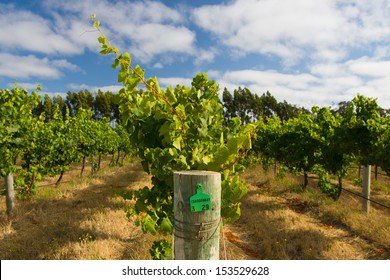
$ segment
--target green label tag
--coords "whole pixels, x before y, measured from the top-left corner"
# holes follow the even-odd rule
[[[202,184],[198,183],[196,186],[197,192],[196,194],[190,197],[190,206],[191,212],[198,212],[202,211],[209,210],[212,208],[212,204],[210,195],[202,192]]]

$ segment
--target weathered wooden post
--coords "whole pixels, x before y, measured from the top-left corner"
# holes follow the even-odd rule
[[[363,190],[363,197],[366,198],[362,200],[362,204],[363,212],[367,214],[368,215],[370,211],[370,200],[369,202],[370,197],[370,193],[371,175],[371,166],[369,165],[365,165],[367,166],[363,166],[363,176],[362,180]]]
[[[174,172],[174,242],[173,240],[174,247],[173,251],[175,260],[219,260],[219,229],[220,223],[221,193],[221,174],[216,172],[195,170],[193,171],[180,171]]]
[[[13,174],[8,174],[5,178],[6,196],[6,209],[8,216],[12,216],[13,215],[14,207],[14,199],[15,195],[14,190],[14,181]]]

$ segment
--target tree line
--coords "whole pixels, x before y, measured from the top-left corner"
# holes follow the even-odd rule
[[[44,95],[41,100],[33,110],[33,115],[38,116],[44,113],[47,121],[52,120],[54,115],[55,110],[57,110],[64,116],[68,114],[75,117],[80,109],[87,110],[91,110],[93,119],[98,120],[105,117],[111,121],[114,121],[120,124],[121,120],[118,103],[115,100],[117,95],[108,90],[104,92],[99,89],[96,93],[93,93],[87,89],[76,92],[68,91],[64,98],[60,95],[51,97],[47,94]]]
[[[224,124],[226,127],[233,118],[238,117],[243,124],[249,123],[253,123],[261,119],[265,122],[270,118],[277,116],[283,122],[295,117],[302,113],[306,114],[310,114],[311,110],[304,107],[292,104],[285,100],[279,102],[268,90],[261,95],[257,93],[252,92],[247,88],[243,88],[239,87],[231,92],[225,87],[222,93],[221,103],[224,109],[223,115],[224,117]],[[57,106],[59,112],[64,116],[68,114],[72,116],[76,115],[79,109],[92,110],[92,118],[96,120],[103,118],[107,118],[111,121],[121,124],[122,120],[119,108],[119,99],[118,94],[110,91],[104,91],[99,90],[93,93],[87,89],[76,92],[68,91],[64,97],[60,95],[51,97],[47,94],[41,96],[42,101],[33,109],[33,114],[39,116],[44,112],[47,120],[53,119],[54,110]],[[345,117],[347,113],[347,109],[353,104],[352,100],[339,102],[336,106],[328,106],[331,114],[338,114]],[[378,114],[383,117],[390,116],[390,109],[385,109],[378,106]]]
[[[310,114],[312,109],[292,104],[285,100],[279,101],[268,91],[261,95],[252,92],[247,88],[240,88],[233,90],[233,93],[224,88],[222,95],[222,101],[224,108],[224,112],[225,124],[228,124],[232,118],[237,117],[244,123],[253,123],[261,119],[266,122],[269,118],[278,117],[283,122],[296,117],[300,114]],[[353,100],[340,101],[336,106],[334,105],[328,107],[331,113],[335,115],[338,114],[344,117],[346,117],[348,109],[353,105]],[[390,109],[384,109],[378,105],[377,109],[377,113],[382,117],[390,116]]]

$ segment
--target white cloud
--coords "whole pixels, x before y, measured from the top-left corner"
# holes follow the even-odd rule
[[[317,75],[323,77],[334,77],[342,75],[345,75],[347,69],[344,64],[336,63],[317,63],[319,64],[314,64],[310,66],[310,69],[309,69],[312,74]]]
[[[157,1],[138,1],[134,2],[124,1],[118,1],[114,2],[106,0],[99,1],[85,0],[86,1],[73,0],[62,2],[50,0],[44,0],[45,6],[53,15],[56,19],[56,24],[61,32],[65,34],[75,42],[77,42],[95,51],[98,45],[97,41],[98,33],[85,33],[79,38],[79,34],[86,30],[93,30],[92,26],[88,19],[93,12],[101,22],[101,29],[112,43],[122,51],[128,51],[138,60],[144,63],[149,62],[159,55],[163,54],[166,56],[175,53],[179,53],[189,55],[193,55],[195,48],[195,33],[183,25],[185,19],[180,12]],[[66,17],[62,16],[66,12]],[[89,27],[86,23],[90,23]]]
[[[56,79],[60,78],[63,74],[61,69],[65,69],[75,71],[79,71],[79,67],[64,60],[50,60],[47,58],[39,58],[33,55],[21,56],[4,53],[0,53],[0,76],[2,76],[17,79],[27,79],[32,77],[46,79]]]
[[[25,89],[29,91],[32,91],[37,89],[38,83],[16,83],[19,88],[21,88]],[[13,88],[15,87],[15,83],[9,83],[7,86],[7,88]]]
[[[120,92],[118,91],[124,87],[120,85],[113,85],[101,86],[82,84],[76,84],[72,83],[68,85],[69,89],[74,91],[87,90],[93,93],[95,93],[99,91],[100,90],[104,92],[109,91],[115,93]]]
[[[152,67],[152,68],[157,69],[163,69],[164,67],[164,65],[162,63],[159,62],[155,63]]]
[[[80,84],[70,83],[72,84],[68,84],[68,86],[71,90],[75,90],[77,91],[91,88],[91,86],[86,84]]]
[[[120,92],[118,91],[124,87],[121,85],[114,85],[100,86],[84,84],[78,84],[70,83],[72,84],[68,84],[68,88],[73,91],[88,90],[93,93],[98,91],[99,90],[104,91],[102,92],[109,91],[115,93]],[[183,86],[191,87],[191,85],[192,79],[179,77],[168,77],[164,78],[158,78],[158,81],[161,88],[166,88],[170,86],[174,88],[178,85],[185,85]]]
[[[183,16],[177,11],[169,7],[158,1],[116,1],[100,0],[102,1],[86,0],[82,1],[76,0],[69,0],[65,2],[54,0],[44,0],[43,4],[48,10],[57,11],[63,11],[67,13],[80,14],[85,17],[89,17],[92,13],[96,13],[98,17],[103,20],[105,24],[116,23],[122,22],[122,26],[132,22],[138,23],[145,22],[150,22],[169,23],[180,22],[183,20]]]
[[[286,0],[238,0],[222,4],[203,6],[194,10],[192,17],[199,26],[215,35],[221,43],[233,48],[240,54],[256,53],[274,55],[283,59],[285,65],[293,65],[302,60],[333,61],[338,61],[347,57],[350,48],[361,48],[373,42],[386,46],[386,42],[389,42],[390,26],[390,14],[389,1],[385,0],[379,1],[372,1],[364,0],[360,1],[328,0],[319,1],[305,0],[290,1]]]
[[[214,61],[217,54],[218,54],[218,50],[216,48],[212,47],[208,49],[200,49],[196,51],[195,55],[194,64],[196,65],[200,65],[204,63],[210,63]]]
[[[64,59],[60,59],[56,60],[52,60],[51,63],[54,66],[58,68],[66,69],[71,71],[76,72],[81,71],[81,70],[77,65],[73,64],[68,61]]]
[[[192,79],[179,77],[168,77],[164,78],[158,78],[158,80],[160,87],[165,88],[170,86],[173,88],[174,88],[178,85],[183,85],[189,87],[191,87]]]
[[[67,55],[84,53],[85,47],[97,53],[99,46],[97,41],[98,33],[88,31],[95,31],[89,18],[92,13],[96,13],[98,18],[101,22],[101,28],[109,40],[122,51],[128,51],[143,63],[149,62],[158,55],[170,55],[178,53],[189,55],[195,54],[195,33],[188,28],[184,26],[185,19],[180,12],[157,1],[139,1],[135,2],[119,1],[114,2],[106,0],[98,1],[87,0],[83,1],[73,0],[63,2],[59,1],[45,0],[42,4],[48,16],[44,18],[30,11],[17,8],[12,5],[0,5],[0,39],[0,49],[7,50],[17,49],[53,55],[63,54]]]
[[[327,90],[328,94],[333,96],[333,99],[337,99],[340,96],[344,97],[344,100],[347,100],[346,96],[351,97],[359,93],[369,97],[373,97],[378,98],[378,103],[383,107],[390,107],[390,60],[378,60],[378,56],[370,57],[365,56],[357,59],[347,60],[343,62],[324,64],[316,64],[311,66],[310,72],[321,80],[323,87]]]
[[[66,98],[67,94],[66,92],[55,92],[41,91],[43,92],[39,92],[39,95],[43,97],[44,96],[47,94],[48,95],[52,98],[58,96],[62,97],[64,99]]]
[[[282,73],[274,71],[246,70],[220,72],[216,71],[212,71],[210,76],[218,82],[222,90],[225,86],[231,92],[240,87],[247,87],[253,92],[261,95],[268,90],[279,101],[285,100],[288,102],[309,108],[315,105],[323,106],[327,106],[352,99],[358,93],[371,97],[378,98],[378,102],[381,106],[386,108],[390,107],[390,101],[388,97],[390,86],[390,77],[382,77],[366,80],[348,71],[348,67],[344,67],[340,64],[334,64],[332,65],[323,65],[313,66],[317,73],[307,74],[309,73]],[[319,74],[321,69],[325,69],[323,75]]]
[[[137,59],[141,59],[142,61],[147,62],[157,55],[164,54],[171,52],[178,53],[190,54],[194,52],[194,48],[195,34],[187,28],[151,23],[153,24],[144,24],[135,28],[132,32],[128,34],[132,42],[134,42],[135,49],[133,53]]]
[[[196,23],[203,28],[215,34],[225,44],[246,53],[255,53],[270,54],[278,56],[289,62],[297,60],[305,55],[304,48],[312,48],[316,51],[312,55],[314,56],[320,48],[328,48],[333,45],[338,45],[348,43],[349,37],[347,23],[338,10],[328,1],[318,1],[304,0],[292,1],[276,0],[272,1],[238,0],[225,5],[215,5],[205,6],[195,9],[193,16]]]
[[[347,64],[348,67],[351,72],[360,75],[364,76],[377,77],[388,77],[390,74],[390,60],[376,61],[371,59],[367,57],[363,57],[356,60],[348,61]]]
[[[276,84],[282,85],[292,89],[299,90],[307,88],[309,84],[318,83],[318,78],[312,75],[308,74],[285,74],[274,71],[243,70],[238,71],[231,71],[224,74],[223,78],[232,82],[241,83],[250,83],[260,85],[264,87],[273,86]]]
[[[16,49],[49,54],[59,54],[57,53],[70,54],[81,53],[80,49],[79,49],[69,41],[66,37],[61,34],[57,34],[55,27],[52,26],[51,22],[31,12],[17,9],[9,5],[0,5],[0,39],[0,49],[4,49],[11,50]]]

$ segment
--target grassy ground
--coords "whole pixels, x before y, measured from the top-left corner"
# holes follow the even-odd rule
[[[257,253],[257,257],[261,259],[390,259],[390,212],[385,209],[372,205],[369,217],[361,212],[361,199],[347,192],[343,192],[339,200],[335,201],[324,196],[316,187],[316,180],[310,179],[310,185],[305,192],[301,188],[302,178],[289,175],[282,179],[275,179],[271,172],[265,172],[259,167],[252,167],[243,174],[242,178],[248,182],[249,193],[244,199],[241,219],[236,224],[231,226],[233,232],[237,232],[238,239],[245,240],[247,246]],[[372,199],[380,199],[389,206],[390,195],[382,192],[373,191]],[[361,188],[347,184],[344,187],[356,193],[361,193]]]
[[[72,171],[65,175],[64,182],[57,189],[52,185],[39,188],[37,193],[33,198],[26,200],[18,200],[16,204],[16,216],[9,221],[4,213],[5,200],[1,197],[0,208],[0,259],[143,259],[149,257],[148,247],[142,245],[153,241],[149,235],[144,235],[138,228],[129,223],[123,210],[127,204],[118,194],[121,190],[132,189],[150,184],[149,179],[142,171],[138,163],[128,163],[123,167],[105,168],[91,178],[79,178],[79,169]],[[41,183],[46,185],[55,181],[54,180]],[[86,170],[87,175],[90,170]]]
[[[220,259],[250,259],[390,259],[390,212],[373,205],[371,213],[368,217],[361,213],[361,200],[345,191],[337,202],[327,198],[316,189],[314,179],[304,193],[300,187],[302,178],[289,175],[282,179],[275,179],[272,174],[256,166],[247,170],[241,177],[248,183],[248,194],[242,202],[242,216],[238,222],[225,226],[221,238]],[[57,188],[50,184],[56,179],[49,179],[43,182],[36,195],[29,199],[17,199],[15,217],[8,219],[5,214],[5,198],[0,196],[0,259],[150,259],[149,249],[153,241],[162,237],[143,234],[139,227],[128,221],[123,209],[131,206],[130,202],[123,200],[118,194],[122,191],[150,185],[150,177],[143,172],[138,161],[128,162],[122,167],[105,168],[91,177],[79,178],[77,168],[65,175],[65,182]],[[377,199],[386,205],[390,205],[389,182],[387,177],[382,176],[374,183],[372,199]],[[360,188],[352,185],[346,185],[348,189],[360,193]]]

